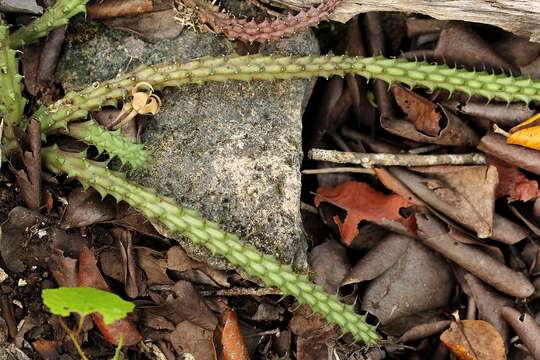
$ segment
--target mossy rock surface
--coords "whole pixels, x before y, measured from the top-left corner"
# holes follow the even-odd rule
[[[314,81],[296,80],[269,83],[260,81],[248,83],[235,82],[185,86],[179,89],[166,89],[160,94],[163,104],[160,112],[154,117],[141,118],[146,123],[142,139],[155,156],[148,172],[136,176],[137,181],[157,189],[160,194],[174,198],[181,204],[201,211],[202,215],[221,224],[226,230],[240,234],[242,239],[258,248],[300,268],[306,267],[306,242],[303,234],[299,210],[301,183],[300,168],[302,158],[301,141],[302,114]],[[229,54],[233,52],[233,44],[218,36],[184,31],[175,39],[162,40],[152,44],[126,33],[105,29],[86,42],[69,44],[58,67],[58,77],[67,90],[104,80],[140,65],[174,61],[185,61],[202,56]],[[261,48],[262,53],[301,55],[318,53],[317,41],[310,32]],[[219,267],[225,267],[225,262],[211,257],[205,250],[193,246],[183,239],[178,239],[191,255]]]

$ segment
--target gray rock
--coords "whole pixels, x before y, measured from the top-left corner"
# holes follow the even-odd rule
[[[301,120],[304,107],[312,89],[313,81],[296,80],[290,81],[240,83],[235,82],[185,86],[179,89],[166,89],[161,93],[162,109],[154,118],[144,118],[146,125],[143,139],[155,156],[148,173],[135,175],[139,182],[157,189],[160,194],[175,198],[179,203],[198,210],[207,218],[220,223],[227,230],[239,234],[243,240],[272,255],[303,269],[306,265],[306,244],[299,217],[301,146]],[[95,32],[95,37],[81,44],[69,44],[60,62],[57,76],[68,89],[104,80],[140,64],[192,59],[204,55],[218,55],[232,52],[232,45],[221,37],[184,31],[178,38],[149,44],[131,35],[109,30]],[[313,35],[308,33],[262,48],[262,53],[299,54],[318,53],[318,45]],[[218,267],[225,267],[225,262],[209,257],[208,251],[192,246],[188,240],[178,239],[190,255]]]

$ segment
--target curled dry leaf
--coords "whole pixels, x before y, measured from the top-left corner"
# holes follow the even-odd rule
[[[21,157],[24,165],[24,169],[18,170],[13,169],[18,183],[21,189],[21,195],[28,208],[35,210],[39,209],[41,202],[41,157],[40,153],[41,147],[41,130],[40,123],[33,119],[28,124],[27,133],[24,134],[24,141],[20,141],[21,145]]]
[[[198,326],[188,321],[183,321],[178,324],[173,332],[169,334],[169,338],[174,349],[179,356],[188,353],[192,355],[192,358],[199,360],[216,360],[217,358],[216,351],[213,339],[213,332]]]
[[[459,242],[450,235],[447,226],[433,216],[426,214],[416,214],[415,216],[418,228],[418,234],[423,243],[445,256],[487,283],[499,290],[509,295],[521,298],[525,298],[531,295],[534,291],[534,287],[526,277],[521,273],[513,270],[486,253],[477,247]]]
[[[485,40],[467,24],[463,22],[452,22],[449,26],[442,31],[436,48],[434,54],[437,60],[452,65],[457,64],[464,65],[472,69],[486,69],[499,72],[503,69],[512,72],[514,75],[519,73],[515,66],[509,63],[494,50],[486,40]]]
[[[315,198],[315,205],[319,206],[321,202],[328,202],[348,211],[343,224],[337,215],[333,218],[338,226],[340,232],[341,238],[345,244],[350,244],[358,233],[358,224],[363,220],[371,221],[379,224],[386,220],[391,220],[399,222],[408,228],[411,232],[415,231],[414,221],[412,217],[405,218],[400,215],[400,209],[408,207],[412,205],[412,203],[396,194],[387,195],[374,189],[368,184],[360,182],[349,181],[334,187],[321,187],[317,189],[317,194]]]
[[[535,359],[540,359],[540,326],[531,315],[522,313],[511,307],[505,307],[500,311],[503,317],[518,335],[520,339],[527,348],[530,355]]]
[[[430,322],[422,324],[415,326],[407,331],[400,337],[399,342],[402,343],[422,339],[439,333],[443,331],[449,327],[452,321],[449,320],[442,320],[440,321]]]
[[[505,344],[508,344],[509,336],[508,326],[504,321],[501,315],[502,308],[511,304],[511,300],[507,297],[501,294],[492,288],[486,285],[476,277],[470,274],[465,274],[464,278],[470,290],[470,294],[473,298],[480,315],[480,319],[487,321],[494,326],[501,336]]]
[[[154,9],[153,0],[132,0],[128,1],[122,0],[104,0],[87,5],[87,14],[91,20],[98,19],[110,18],[133,15],[149,12]]]
[[[414,92],[399,85],[393,85],[391,89],[396,101],[401,108],[407,115],[407,120],[413,123],[417,130],[429,136],[437,136],[441,129],[440,125],[441,115],[434,103],[419,95]]]
[[[433,166],[435,167],[418,168],[414,169],[426,174],[430,177],[421,177],[405,169],[397,168],[390,168],[389,171],[407,186],[417,196],[433,208],[455,221],[476,232],[479,237],[483,238],[491,236],[492,232],[496,185],[498,181],[496,169],[492,167],[482,166]]]
[[[369,283],[368,287],[362,299],[362,309],[370,312],[376,315],[384,326],[400,318],[422,312],[446,306],[450,299],[454,286],[454,277],[447,261],[418,241],[410,238],[396,240],[408,244],[403,254],[387,271]],[[387,237],[403,238],[402,235],[392,234]]]
[[[486,321],[480,320],[465,320],[452,323],[449,329],[444,332],[440,337],[445,346],[460,360],[506,360],[506,353],[503,341],[500,335],[494,327]]]
[[[479,143],[479,138],[471,128],[450,110],[443,106],[438,107],[443,115],[443,128],[434,136],[423,133],[418,130],[413,123],[404,119],[400,119],[383,115],[380,119],[381,126],[388,132],[413,141],[451,146],[475,146]]]
[[[488,160],[488,164],[496,167],[498,172],[499,180],[496,191],[496,197],[498,198],[506,195],[509,202],[516,201],[528,201],[540,196],[540,191],[538,187],[538,182],[534,180],[529,180],[517,167],[495,158],[490,157]]]
[[[115,203],[110,199],[101,200],[101,196],[93,189],[84,190],[81,188],[76,188],[68,195],[68,204],[61,225],[62,228],[73,228],[91,225],[95,223],[106,221],[114,219],[116,213],[115,208]]]
[[[224,324],[221,336],[221,341],[223,348],[223,354],[224,360],[248,360],[250,359],[247,347],[244,340],[244,337],[241,330],[236,313],[233,311],[228,311],[225,315],[225,324]]]
[[[508,144],[505,137],[499,134],[492,133],[483,136],[477,148],[487,154],[519,167],[535,174],[540,175],[540,152],[520,146]]]
[[[314,281],[325,289],[328,293],[336,293],[339,285],[350,269],[350,266],[345,248],[337,242],[332,240],[330,240],[313,248],[308,259],[310,267],[314,273]]]
[[[513,144],[518,145],[537,150],[540,150],[540,113],[535,115],[516,126],[510,129],[509,134],[507,141],[508,144]]]
[[[340,285],[342,286],[374,279],[379,276],[396,263],[399,259],[406,251],[412,239],[402,236],[392,234],[387,236],[383,239],[359,261],[347,275]]]

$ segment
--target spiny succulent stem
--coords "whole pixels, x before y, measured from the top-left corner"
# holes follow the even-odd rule
[[[18,61],[16,51],[9,48],[9,43],[10,39],[8,27],[0,16],[0,101],[0,114],[3,114],[7,126],[17,126],[21,121],[26,101],[23,97],[21,91],[21,81],[22,77],[18,72]]]
[[[28,25],[21,27],[12,34],[9,44],[11,48],[16,49],[21,48],[25,45],[30,44],[45,36],[54,29],[67,24],[70,18],[79,13],[86,11],[86,3],[90,0],[57,0],[53,6],[46,10],[44,14]]]
[[[44,132],[63,127],[70,121],[86,117],[89,111],[98,110],[102,105],[125,97],[138,82],[147,82],[157,89],[172,86],[181,86],[187,84],[215,81],[221,82],[233,80],[241,81],[291,79],[306,79],[320,76],[325,77],[348,74],[356,74],[368,79],[373,78],[382,79],[388,83],[401,82],[411,87],[422,86],[430,90],[443,89],[451,92],[460,91],[470,95],[481,95],[489,100],[496,98],[509,102],[515,100],[527,103],[540,100],[540,80],[481,72],[473,72],[441,65],[380,57],[363,58],[340,56],[324,56],[282,57],[252,55],[250,56],[203,58],[182,64],[165,64],[140,68],[123,76],[87,88],[77,92],[70,92],[61,100],[47,108],[42,108],[33,116],[41,122]]]
[[[109,131],[103,128],[95,120],[89,120],[84,122],[72,123],[68,126],[70,136],[83,141],[88,144],[96,146],[97,150],[101,153],[105,151],[109,154],[111,158],[118,157],[123,164],[129,164],[132,169],[139,169],[143,168],[149,163],[150,157],[149,153],[145,150],[143,145],[136,143],[129,139],[121,135],[120,130],[113,131]]]
[[[56,147],[42,148],[42,158],[47,168],[54,173],[64,173],[79,180],[86,187],[91,187],[98,191],[102,196],[111,195],[119,201],[124,201],[137,209],[148,218],[160,222],[173,233],[184,235],[194,243],[206,247],[214,254],[224,257],[233,265],[243,268],[249,275],[261,279],[267,286],[280,288],[285,295],[292,295],[301,303],[309,305],[314,312],[323,315],[329,323],[338,324],[345,333],[350,332],[357,340],[369,345],[377,344],[379,339],[374,326],[367,324],[364,316],[356,314],[351,306],[341,303],[336,296],[326,293],[322,288],[308,280],[306,276],[296,274],[291,267],[280,263],[272,256],[263,254],[251,246],[244,244],[237,236],[221,230],[218,225],[201,218],[196,212],[181,207],[172,200],[158,195],[152,190],[131,182],[113,173],[104,166],[85,159],[80,155],[61,151]]]

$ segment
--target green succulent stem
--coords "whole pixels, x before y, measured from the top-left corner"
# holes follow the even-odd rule
[[[70,18],[78,14],[86,11],[86,3],[90,0],[57,0],[53,6],[46,10],[44,14],[28,25],[19,28],[11,36],[9,44],[12,49],[17,49],[29,44],[33,43],[40,38],[45,36],[54,29],[67,24]]]
[[[208,57],[181,64],[167,64],[144,67],[122,76],[99,84],[95,84],[78,92],[70,92],[60,101],[47,108],[41,108],[35,115],[42,125],[44,131],[66,127],[67,122],[86,117],[89,111],[98,110],[103,104],[114,102],[127,96],[132,88],[139,82],[147,82],[157,89],[172,86],[213,81],[223,82],[233,80],[241,81],[314,78],[319,76],[326,77],[337,75],[352,74],[359,75],[368,79],[375,78],[383,80],[390,84],[400,82],[412,87],[421,86],[431,90],[442,89],[452,92],[461,91],[471,96],[480,95],[489,100],[496,98],[509,102],[514,100],[523,102],[540,101],[540,81],[527,78],[472,71],[418,61],[412,62],[402,59],[392,59],[381,57],[314,56],[294,57],[285,57],[250,55],[248,56]]]
[[[273,256],[262,254],[253,247],[243,243],[237,236],[224,231],[215,223],[205,220],[197,212],[179,206],[172,200],[158,195],[152,190],[131,182],[107,169],[103,164],[87,160],[80,154],[67,153],[54,146],[42,149],[42,158],[46,167],[51,171],[58,174],[63,173],[78,180],[84,187],[91,187],[98,191],[102,196],[111,195],[119,201],[124,201],[138,210],[148,218],[159,222],[173,233],[184,235],[197,245],[205,246],[214,254],[224,257],[233,265],[243,268],[249,275],[259,278],[268,286],[280,288],[284,294],[294,296],[300,303],[309,305],[314,312],[322,315],[331,323],[339,325],[343,331],[351,333],[357,340],[369,345],[377,344],[379,339],[374,326],[367,324],[364,316],[355,313],[352,306],[341,303],[335,295],[328,294],[319,286],[313,283],[304,275],[296,274],[289,265],[282,265]]]
[[[129,164],[132,169],[140,169],[145,167],[149,162],[150,158],[150,154],[145,150],[143,145],[136,143],[122,135],[120,129],[115,131],[109,131],[100,126],[96,121],[92,120],[82,122],[72,123],[69,126],[69,135],[90,145],[95,145],[100,154],[105,151],[109,154],[111,158],[117,157],[124,164]]]
[[[22,77],[18,72],[18,63],[17,52],[9,47],[10,36],[8,27],[0,16],[0,106],[0,111],[3,115],[5,122],[8,126],[15,126],[19,125],[23,115],[26,99],[22,96],[21,87],[21,81]]]

